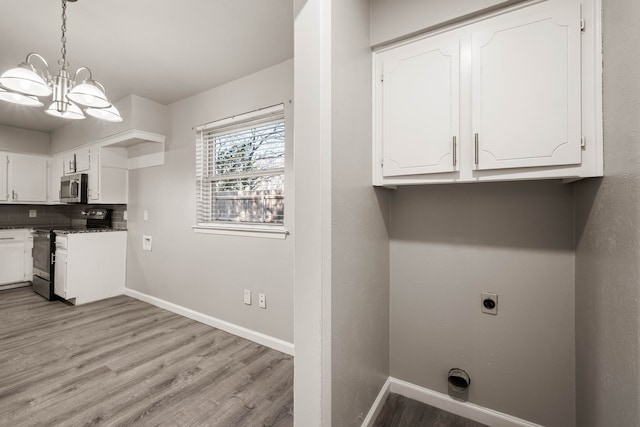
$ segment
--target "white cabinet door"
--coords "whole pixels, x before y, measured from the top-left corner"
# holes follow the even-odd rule
[[[63,154],[64,174],[67,175],[76,173],[87,172],[90,168],[91,163],[90,154],[90,148],[80,148],[68,153]]]
[[[76,166],[75,153],[66,153],[62,155],[63,165],[63,171],[64,175],[74,174],[76,170]]]
[[[0,202],[5,202],[9,201],[8,175],[8,157],[6,154],[0,153]]]
[[[9,157],[9,182],[11,189],[12,201],[17,202],[47,202],[47,159],[43,157],[10,154]]]
[[[382,127],[381,132],[383,151],[383,176],[393,176],[449,172],[457,170],[457,147],[456,140],[459,134],[460,41],[456,35],[446,35],[422,40],[385,52],[379,56],[382,87],[382,108],[381,115]]]
[[[66,299],[67,297],[67,250],[56,250],[55,255],[55,262],[54,285],[54,293],[59,296]]]
[[[472,125],[474,136],[474,167],[480,170],[577,164],[581,163],[581,76],[580,3],[576,1],[548,1],[490,19],[479,25],[472,35],[472,101]]]
[[[24,281],[25,271],[25,242],[18,239],[12,236],[5,236],[0,233],[0,284],[15,283]]]
[[[90,202],[96,202],[100,201],[100,188],[101,170],[99,154],[99,150],[100,149],[96,148],[91,152],[90,159],[91,168],[88,172],[88,198]]]
[[[63,175],[63,160],[62,156],[57,156],[52,158],[49,162],[49,202],[60,202],[60,186],[61,178]]]
[[[76,157],[76,172],[78,173],[85,172],[89,171],[91,167],[91,163],[90,148],[81,148],[75,151]]]

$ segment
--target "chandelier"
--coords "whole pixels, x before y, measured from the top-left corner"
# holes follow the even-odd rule
[[[39,98],[52,96],[52,101],[45,112],[50,115],[67,119],[84,119],[85,115],[82,110],[88,115],[112,122],[121,122],[122,118],[114,105],[106,98],[104,86],[92,78],[91,70],[84,66],[77,69],[72,80],[68,71],[69,64],[66,58],[66,1],[74,2],[78,0],[62,0],[62,41],[61,57],[58,61],[59,69],[58,74],[52,78],[49,66],[45,59],[37,53],[29,53],[24,61],[16,67],[5,72],[0,77],[0,100],[26,106],[40,107],[45,105]],[[40,63],[40,69],[36,68],[33,62],[37,59]],[[78,78],[84,74],[86,78],[80,81]]]

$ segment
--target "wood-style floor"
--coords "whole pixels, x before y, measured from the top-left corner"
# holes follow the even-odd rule
[[[77,307],[67,305],[61,301],[49,302],[32,292],[31,287],[0,291],[0,426],[293,426],[293,359],[287,355],[128,297],[122,296]]]
[[[488,426],[476,422],[422,403],[397,394],[391,393],[387,398],[374,424],[374,427],[486,427]]]

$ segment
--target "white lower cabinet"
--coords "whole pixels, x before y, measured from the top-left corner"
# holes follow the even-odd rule
[[[17,229],[13,230],[0,230],[0,285],[32,281],[32,256],[31,252],[33,243],[28,230],[24,229]]]
[[[545,0],[518,4],[462,25],[374,51],[374,185],[386,185],[561,178],[571,179],[603,175],[601,120],[599,99],[601,76],[598,53],[600,35],[590,7],[594,0]]]
[[[76,305],[82,304],[124,294],[126,270],[126,249],[127,231],[114,231],[112,232],[94,232],[61,234],[56,236],[54,293],[60,297]]]

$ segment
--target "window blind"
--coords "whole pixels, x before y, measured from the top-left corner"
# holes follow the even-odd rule
[[[271,107],[261,114],[251,113],[249,118],[240,116],[216,122],[201,126],[197,131],[196,175],[197,193],[197,225],[233,223],[269,225],[284,225],[285,123],[283,105],[275,107]]]

